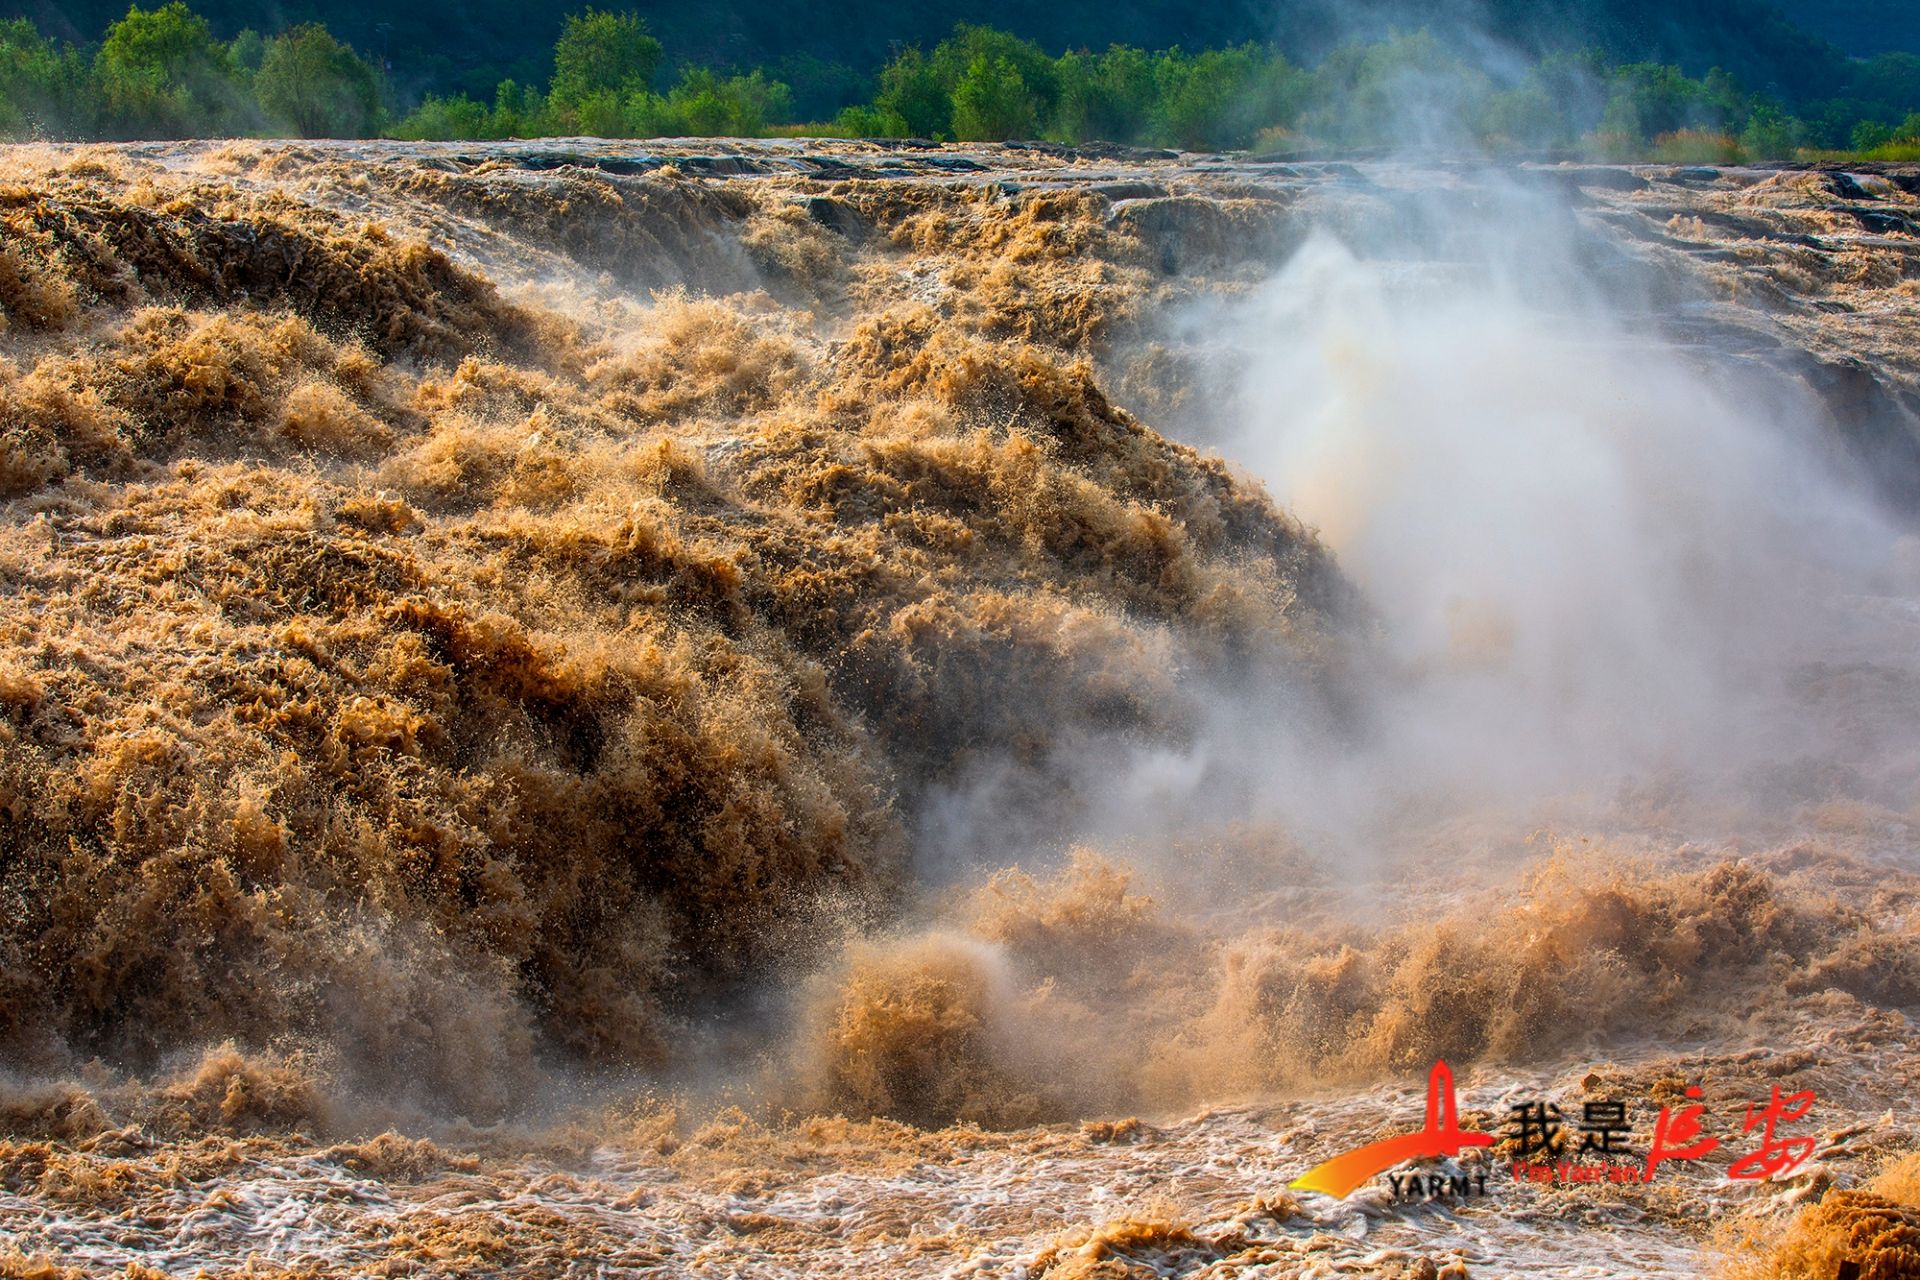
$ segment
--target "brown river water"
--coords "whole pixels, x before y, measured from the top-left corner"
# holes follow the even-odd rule
[[[0,1276],[1827,1277],[1920,1277],[1915,1029],[1920,967],[1920,172],[1293,163],[1032,145],[516,142],[8,147],[0,165]],[[1461,1125],[1498,1138],[1371,1177],[1343,1198],[1288,1184],[1341,1152],[1420,1128],[1435,1061],[1451,1064]],[[1644,1174],[1658,1131],[1695,1104],[1711,1149]],[[1772,1137],[1768,1099],[1813,1097],[1777,1120],[1798,1161],[1761,1180],[1730,1176]],[[1518,1116],[1557,1107],[1569,1163],[1529,1150]],[[1583,1157],[1578,1139],[1611,1114],[1621,1145]]]

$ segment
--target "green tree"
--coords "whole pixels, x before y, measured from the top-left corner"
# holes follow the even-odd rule
[[[597,125],[604,117],[606,128],[591,130],[601,136],[620,136],[642,138],[689,136],[694,132],[686,118],[666,96],[650,92],[631,94],[617,102],[608,100],[595,103],[586,117]]]
[[[1035,43],[989,27],[961,24],[928,55],[911,48],[896,56],[879,74],[880,89],[873,104],[878,111],[898,116],[913,134],[932,137],[959,137],[976,140],[1037,134],[1040,121],[1052,119],[1060,90],[1060,69]]]
[[[668,95],[668,104],[689,136],[758,136],[770,124],[784,121],[791,111],[791,96],[786,84],[768,79],[757,69],[749,75],[723,78],[710,70],[697,68],[684,71],[681,81]]]
[[[1864,120],[1854,125],[1849,138],[1850,147],[1857,151],[1870,151],[1890,143],[1894,138],[1894,127],[1880,121]]]
[[[1461,62],[1428,31],[1397,35],[1368,46],[1348,46],[1332,53],[1315,72],[1306,124],[1316,138],[1341,145],[1458,148],[1470,139],[1474,123],[1485,117],[1495,93],[1489,76]]]
[[[1858,116],[1888,121],[1920,107],[1920,54],[1907,52],[1890,52],[1849,64],[1844,83],[1838,86],[1835,96],[1847,100]]]
[[[548,130],[546,97],[531,86],[523,86],[510,78],[500,82],[496,88],[494,104],[488,122],[489,136],[502,138],[513,137],[537,137]]]
[[[1600,125],[1603,131],[1643,141],[1687,128],[1717,128],[1727,126],[1724,101],[1704,84],[1685,75],[1678,67],[1640,62],[1616,68],[1612,73],[1609,100]],[[1725,81],[1715,87],[1724,91]]]
[[[1520,82],[1489,96],[1478,122],[1479,134],[1496,151],[1520,148],[1569,152],[1585,137],[1598,128],[1608,100],[1607,67],[1598,52],[1586,51],[1575,54],[1554,53],[1528,69]]]
[[[548,97],[557,110],[565,111],[576,107],[595,95],[611,94],[617,97],[649,91],[663,51],[643,20],[632,12],[617,13],[591,10],[568,17],[554,50],[554,71]]]
[[[789,85],[793,111],[798,118],[808,120],[829,120],[845,107],[871,97],[875,87],[873,74],[838,62],[830,62],[804,52],[787,53],[765,68],[767,77]]]
[[[897,138],[909,136],[912,131],[907,121],[894,111],[882,107],[854,105],[843,109],[836,118],[835,131],[842,136],[854,138]]]
[[[490,113],[485,105],[464,95],[441,97],[429,95],[420,105],[392,128],[391,136],[403,140],[449,140],[482,139],[493,136]]]
[[[931,138],[947,134],[951,128],[952,110],[949,86],[943,83],[932,61],[916,49],[907,49],[890,61],[879,75],[880,88],[873,104],[877,112],[902,121],[908,135]]]
[[[1152,134],[1155,141],[1196,151],[1247,148],[1261,130],[1295,122],[1307,87],[1307,78],[1276,52],[1251,44],[1232,49],[1204,51],[1190,56],[1174,48],[1160,58],[1155,69],[1159,99],[1154,111]]]
[[[979,60],[985,59],[989,64],[1003,60],[1017,73],[1028,91],[1034,94],[1042,107],[1051,108],[1058,99],[1058,72],[1055,62],[1036,43],[987,26],[962,23],[956,26],[953,33],[936,47],[931,58],[935,74],[950,93]]]
[[[1805,146],[1805,129],[1802,122],[1768,103],[1754,108],[1739,136],[1740,147],[1748,159],[1791,159],[1799,147]]]
[[[1036,131],[1039,103],[1018,69],[1009,58],[977,54],[951,90],[953,136],[959,140],[999,140],[1032,136]]]
[[[65,137],[90,135],[97,127],[86,59],[75,49],[59,46],[42,36],[27,19],[0,21],[0,137],[44,136]]]
[[[1073,142],[1095,139],[1127,143],[1138,141],[1147,134],[1159,96],[1156,75],[1157,58],[1141,49],[1115,44],[1102,54],[1068,53],[1057,60],[1059,95],[1050,132],[1061,140]]]
[[[375,69],[317,23],[294,27],[270,41],[252,86],[263,110],[302,137],[364,137],[373,130],[379,117],[379,83]]]
[[[175,0],[156,10],[145,11],[136,6],[109,28],[94,64],[112,134],[134,137],[205,136],[231,131],[247,117],[245,98],[236,81],[227,48],[214,39],[206,20],[192,13],[182,0]]]
[[[236,70],[244,75],[251,75],[259,70],[265,58],[268,42],[259,32],[250,27],[238,33],[228,45],[229,60]]]

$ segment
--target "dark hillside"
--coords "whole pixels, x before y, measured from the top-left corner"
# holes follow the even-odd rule
[[[1594,47],[1615,60],[1675,63],[1694,76],[1720,65],[1754,88],[1775,90],[1788,99],[1819,96],[1842,56],[1822,35],[1844,36],[1855,52],[1876,24],[1869,9],[1914,26],[1908,6],[1895,0],[1843,4],[1806,0],[1791,7],[1817,35],[1804,31],[1765,0],[1571,0],[1547,6],[1515,0],[1411,6],[1349,6],[1329,0],[1223,0],[1205,5],[1163,0],[1065,0],[1040,7],[997,0],[937,0],[913,6],[858,0],[798,5],[767,0],[725,0],[696,6],[640,0],[634,6],[664,43],[669,62],[750,67],[792,68],[811,59],[863,70],[878,66],[903,44],[934,45],[960,21],[989,25],[1036,41],[1052,51],[1126,43],[1148,48],[1200,48],[1271,39],[1296,57],[1314,57],[1338,42],[1421,25],[1489,32],[1527,52]],[[453,2],[437,0],[399,7],[373,0],[208,0],[195,6],[223,37],[251,27],[270,34],[295,23],[318,21],[371,58],[387,57],[403,94],[425,87],[490,96],[499,78],[545,82],[553,40],[570,5],[554,0]],[[92,42],[126,10],[123,0],[0,0],[0,17],[28,16],[47,34]]]

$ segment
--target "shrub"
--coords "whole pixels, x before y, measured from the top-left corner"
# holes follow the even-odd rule
[[[1488,76],[1453,57],[1428,31],[1396,36],[1372,45],[1336,49],[1315,72],[1306,93],[1308,105],[1304,118],[1308,131],[1324,141],[1351,146],[1409,146],[1434,141],[1457,143],[1470,123],[1484,116],[1494,89]]]
[[[1865,120],[1855,125],[1851,132],[1849,141],[1852,149],[1863,152],[1870,151],[1892,142],[1894,138],[1894,127],[1879,121]]]
[[[1804,126],[1796,119],[1772,107],[1754,109],[1739,137],[1740,150],[1750,159],[1790,159],[1806,142]]]
[[[41,36],[30,21],[23,19],[0,21],[0,135],[15,137],[33,135],[70,136],[91,133],[95,127],[86,59],[71,47],[62,48]]]
[[[554,51],[554,69],[549,98],[557,110],[575,108],[592,97],[608,94],[623,96],[649,90],[660,62],[663,47],[650,33],[644,20],[631,12],[615,13],[592,10],[568,17]]]
[[[292,28],[269,43],[254,82],[254,93],[265,112],[303,137],[362,137],[373,131],[380,114],[378,79],[373,68],[319,25],[309,24]]]
[[[1101,55],[1068,53],[1058,60],[1059,98],[1052,132],[1066,142],[1095,138],[1121,142],[1135,142],[1146,136],[1158,94],[1156,67],[1162,59],[1132,46],[1114,45]]]
[[[756,136],[769,124],[786,120],[791,110],[791,98],[786,85],[768,79],[758,69],[746,76],[720,77],[709,69],[688,69],[667,97],[673,115],[685,125],[678,131],[690,136]]]
[[[835,121],[835,132],[843,136],[855,138],[896,138],[909,136],[911,130],[906,120],[896,112],[883,107],[854,105],[843,108]]]
[[[191,12],[182,0],[173,1],[151,12],[132,6],[125,17],[111,26],[95,60],[95,72],[108,117],[107,132],[122,137],[205,136],[233,131],[249,117],[227,48],[214,39],[207,21]]]
[[[930,61],[916,49],[908,49],[885,66],[880,73],[880,89],[874,104],[876,111],[904,121],[906,133],[917,136],[934,137],[947,134],[951,127],[952,107],[948,89]]]
[[[951,91],[953,136],[960,140],[999,140],[1032,135],[1037,132],[1038,104],[1017,67],[1004,56],[976,55]]]
[[[1261,129],[1294,121],[1305,89],[1305,77],[1276,53],[1250,45],[1226,50],[1211,50],[1188,56],[1174,49],[1156,61],[1157,102],[1153,114],[1153,141],[1189,149],[1232,149],[1248,147]]]
[[[1733,163],[1745,158],[1740,142],[1729,134],[1705,129],[1683,129],[1663,134],[1653,140],[1652,155],[1655,160],[1664,163],[1690,164],[1699,163]]]
[[[486,106],[463,95],[449,97],[427,97],[422,104],[391,129],[391,136],[403,140],[449,140],[482,139],[492,136],[490,114]]]

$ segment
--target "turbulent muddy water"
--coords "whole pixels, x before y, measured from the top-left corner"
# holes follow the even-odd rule
[[[1920,1275],[1913,1027],[1920,969],[1920,173],[1293,164],[1031,147],[552,143],[12,147],[0,172],[0,1275],[1823,1276]],[[1620,1105],[1629,1162],[1695,1085],[1716,1149],[1633,1182],[1516,1181],[1514,1107]],[[1287,1186],[1324,1158],[1420,1126],[1430,1067],[1451,1063],[1462,1121],[1503,1139],[1420,1167],[1481,1190],[1409,1197],[1383,1176],[1340,1199]],[[1769,1182],[1730,1178],[1774,1089],[1816,1098],[1781,1134],[1809,1139],[1807,1162]]]

